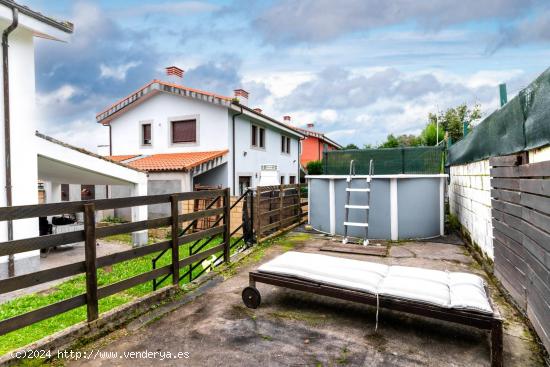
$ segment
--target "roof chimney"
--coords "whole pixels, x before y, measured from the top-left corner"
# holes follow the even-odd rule
[[[182,79],[184,72],[183,70],[175,66],[170,66],[165,68],[166,72],[166,75],[170,78],[168,78],[170,82],[177,83]]]
[[[262,109],[260,108],[254,108],[253,110],[257,113],[261,114],[262,113]]]
[[[248,106],[248,103],[249,93],[243,89],[235,89],[234,92],[234,97],[238,99],[240,104],[245,105],[243,106]]]
[[[291,120],[291,116],[286,115],[286,116],[283,117],[284,122],[288,124],[290,124]]]
[[[314,127],[314,123],[308,123],[307,126],[308,129],[313,129]]]

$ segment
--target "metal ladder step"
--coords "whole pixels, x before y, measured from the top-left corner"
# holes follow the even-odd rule
[[[369,205],[350,205],[346,204],[345,207],[345,208],[352,209],[369,209]]]
[[[344,226],[349,226],[364,227],[368,227],[368,223],[349,222],[344,222]]]
[[[370,189],[368,188],[346,188],[346,191],[351,192],[370,192]]]

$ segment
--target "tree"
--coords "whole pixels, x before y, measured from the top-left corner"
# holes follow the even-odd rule
[[[321,161],[317,160],[313,161],[311,161],[307,163],[306,168],[308,174],[311,175],[319,175],[323,174],[323,165]]]
[[[412,134],[403,134],[396,137],[392,134],[387,136],[387,140],[378,147],[381,148],[388,148],[405,147],[418,146],[422,144],[421,138]]]
[[[360,148],[356,145],[352,143],[351,143],[347,145],[342,149],[348,150],[349,149],[358,149]]]
[[[430,121],[423,130],[419,138],[424,146],[435,146],[436,144],[444,139],[445,132],[444,132],[442,127],[437,128],[436,123],[432,121]],[[440,135],[438,139],[436,135]]]
[[[392,134],[389,134],[387,137],[386,142],[382,143],[379,147],[380,148],[394,148],[399,147],[399,142],[397,138]]]
[[[468,129],[472,129],[472,123],[481,118],[482,114],[481,115],[480,105],[476,104],[470,108],[464,103],[456,107],[447,109],[445,112],[442,112],[438,115],[430,113],[428,117],[430,123],[439,123],[439,128],[442,130],[447,132],[449,137],[454,141],[456,141],[462,138],[464,134],[463,129],[463,123],[466,123]]]
[[[404,147],[418,146],[422,144],[421,138],[412,134],[406,135],[408,134],[404,134],[397,137],[398,143],[399,141],[399,146]]]
[[[363,145],[363,149],[372,149],[374,148],[372,144],[368,143],[370,144],[365,144]]]

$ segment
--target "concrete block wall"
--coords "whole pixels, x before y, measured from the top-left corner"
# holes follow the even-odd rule
[[[489,258],[494,259],[493,244],[491,205],[490,168],[488,159],[463,165],[451,166],[450,171],[450,183],[448,191],[449,195],[450,212],[455,215],[463,226],[468,232],[471,238]]]

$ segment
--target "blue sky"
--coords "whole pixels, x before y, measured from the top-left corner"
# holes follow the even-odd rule
[[[36,72],[41,131],[95,151],[97,145],[108,143],[107,130],[95,123],[95,113],[154,78],[163,78],[163,67],[177,65],[186,71],[181,84],[231,96],[233,89],[242,87],[250,92],[250,105],[276,118],[290,115],[294,124],[301,127],[312,121],[317,128],[343,144],[374,144],[382,142],[387,134],[420,133],[428,114],[461,103],[479,103],[486,114],[498,107],[498,84],[506,81],[510,95],[515,94],[550,65],[550,3],[545,0],[397,0],[167,1],[113,1],[19,0],[23,4],[56,18],[72,21],[76,30],[69,44],[37,39]]]

